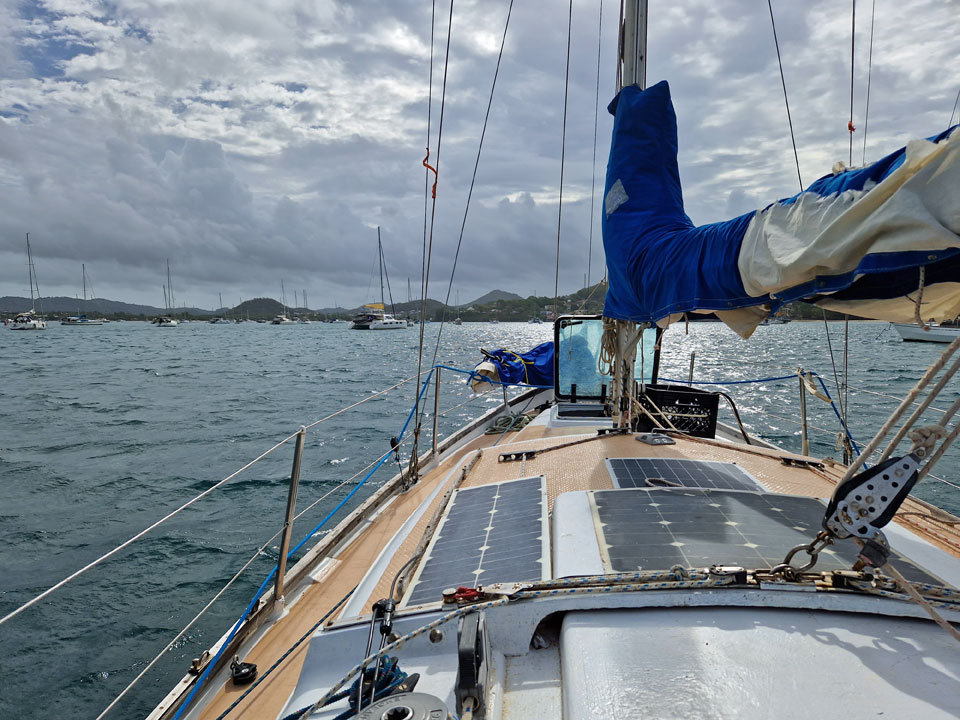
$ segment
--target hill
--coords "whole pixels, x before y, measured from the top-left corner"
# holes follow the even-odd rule
[[[464,304],[467,306],[485,305],[503,300],[506,301],[523,300],[522,296],[497,289],[487,293],[479,298]]]

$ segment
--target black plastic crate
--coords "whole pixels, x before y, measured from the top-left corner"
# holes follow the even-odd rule
[[[646,385],[645,394],[638,395],[638,400],[649,413],[655,417],[664,428],[670,428],[671,424],[678,430],[697,437],[715,438],[719,399],[719,394],[684,386],[672,385]],[[641,432],[649,432],[656,427],[649,416],[641,411],[636,411],[636,429]]]

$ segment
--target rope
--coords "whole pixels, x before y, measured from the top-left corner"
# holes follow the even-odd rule
[[[927,330],[927,326],[921,316],[921,309],[925,279],[925,266],[921,265],[919,269],[919,283],[915,305],[914,320],[922,329]]]
[[[884,568],[897,582],[906,592],[912,600],[918,604],[936,623],[956,640],[960,642],[960,633],[938,613],[936,611],[931,603],[925,599],[909,581],[891,564],[887,563]]]
[[[874,34],[874,27],[876,0],[873,0],[872,5],[870,32],[870,38],[868,58],[868,78],[866,94],[866,101],[863,131],[863,148],[862,165],[865,165],[865,158],[867,137],[869,113],[872,72],[872,58]]]
[[[768,0],[768,6],[772,27],[781,80],[782,84],[787,116],[795,159],[799,186],[802,193],[804,188],[801,175],[795,137],[790,110],[780,52],[771,0]]]
[[[563,109],[561,148],[561,159],[558,210],[556,262],[555,267],[555,284],[554,317],[558,317],[559,267],[561,239],[563,189],[565,162],[565,150],[570,66],[570,54],[572,31],[572,12],[573,0],[570,0],[568,8],[568,26],[566,56],[565,85]]]
[[[824,325],[825,333],[828,345],[828,349],[831,359],[832,369],[838,394],[838,398],[841,402],[841,413],[843,414],[842,393],[836,366],[834,353],[832,349],[832,342],[826,317],[825,310],[821,308]]]
[[[596,172],[596,158],[598,127],[601,58],[602,36],[603,0],[600,0],[599,7],[597,64],[596,80],[595,115],[594,122],[592,172],[591,189],[590,221],[589,228],[588,253],[587,286],[590,287],[592,262],[592,243],[594,227],[595,188]],[[584,300],[582,307],[587,302]]]

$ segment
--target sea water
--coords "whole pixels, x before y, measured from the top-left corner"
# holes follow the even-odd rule
[[[357,333],[344,324],[273,325],[188,323],[172,329],[128,321],[96,327],[49,326],[47,332],[0,332],[0,616],[5,614],[170,512],[305,425],[416,374],[420,329]],[[238,617],[277,558],[277,541],[268,542],[282,524],[294,445],[289,443],[121,552],[0,627],[0,718],[95,717],[252,556],[252,566],[124,699],[109,717],[132,718],[145,716],[184,673],[192,658],[211,645]],[[746,343],[719,323],[676,324],[663,337],[662,377],[686,380],[692,351],[696,353],[694,379],[706,381],[754,380],[790,375],[786,380],[723,386],[736,402],[748,431],[792,451],[800,451],[798,365],[821,374],[834,398],[838,396],[823,322],[763,327]],[[389,450],[414,404],[417,383],[410,382],[310,429],[306,437],[298,510],[331,492],[295,524],[295,541],[316,525],[366,474],[361,470]],[[854,439],[863,447],[897,403],[884,395],[903,397],[945,346],[902,342],[886,323],[849,323],[849,425]],[[525,350],[552,338],[552,325],[518,323],[445,325],[425,324],[425,368],[436,363],[468,369],[480,360],[479,348]],[[441,437],[504,400],[500,391],[474,396],[461,374],[443,370],[439,422]],[[808,394],[811,455],[839,457],[836,415],[829,405]],[[960,512],[960,489],[926,478],[915,493],[953,512]],[[392,455],[343,509],[348,510],[398,470]],[[952,450],[933,473],[958,484],[960,454]],[[828,324],[839,375],[845,328],[843,323]],[[942,408],[957,398],[960,382],[954,381],[935,405]],[[425,418],[420,451],[429,444],[433,418]],[[409,457],[411,430],[401,449],[401,461]],[[734,423],[723,400],[720,420]],[[422,401],[432,413],[433,388]]]

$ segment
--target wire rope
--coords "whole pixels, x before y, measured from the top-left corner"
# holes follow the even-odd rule
[[[465,233],[465,228],[478,172],[482,151],[501,63],[503,56],[514,0],[510,0],[509,4],[500,47],[481,132],[479,140],[475,162],[463,214],[460,231],[452,266],[444,303],[445,308],[449,305],[458,261]],[[446,321],[446,312],[444,311],[438,331],[434,351],[432,365],[436,365],[441,338]]]
[[[596,94],[594,107],[595,111],[593,139],[593,146],[591,190],[591,203],[590,207],[587,270],[587,282],[585,286],[589,287],[591,282],[592,260],[592,244],[595,221],[594,217],[595,201],[596,159],[598,128],[600,84],[602,34],[603,0],[599,0],[597,68],[596,75]]]
[[[798,155],[788,98],[784,75],[775,22],[772,6],[772,0],[767,0],[772,27],[778,63],[783,91],[792,145],[795,158],[798,181],[800,188],[800,192],[804,189],[801,175]]]
[[[559,267],[561,240],[563,189],[565,162],[565,152],[567,117],[569,90],[570,56],[572,29],[572,14],[573,0],[570,0],[568,10],[568,25],[566,55],[565,84],[563,108],[560,175],[558,209],[555,278],[554,317],[558,317]]]
[[[425,174],[424,195],[424,214],[421,277],[421,306],[419,324],[418,378],[422,372],[422,365],[427,302],[426,286],[427,244],[429,205],[429,189],[430,169],[427,165],[431,137],[432,121],[432,100],[436,7],[436,0],[433,0],[431,13],[430,54],[428,88],[427,131],[426,143],[427,157],[423,160]],[[419,391],[415,395],[415,412],[417,419],[414,430],[414,448],[411,454],[411,461],[418,456],[418,441],[421,428],[419,421]]]
[[[864,121],[863,134],[863,153],[861,165],[865,165],[869,113],[872,73],[872,59],[874,35],[875,16],[876,0],[873,0],[872,7],[870,31],[870,37],[868,57],[868,73]]]
[[[952,127],[953,125],[954,116],[960,108],[960,89],[958,89],[957,97],[956,99],[951,113],[950,120],[947,127]]]
[[[853,124],[854,102],[854,82],[855,60],[855,30],[856,0],[852,0],[851,33],[850,58],[850,109],[848,126],[849,144],[849,154],[848,165],[852,166],[852,158],[853,136],[855,128]]]

